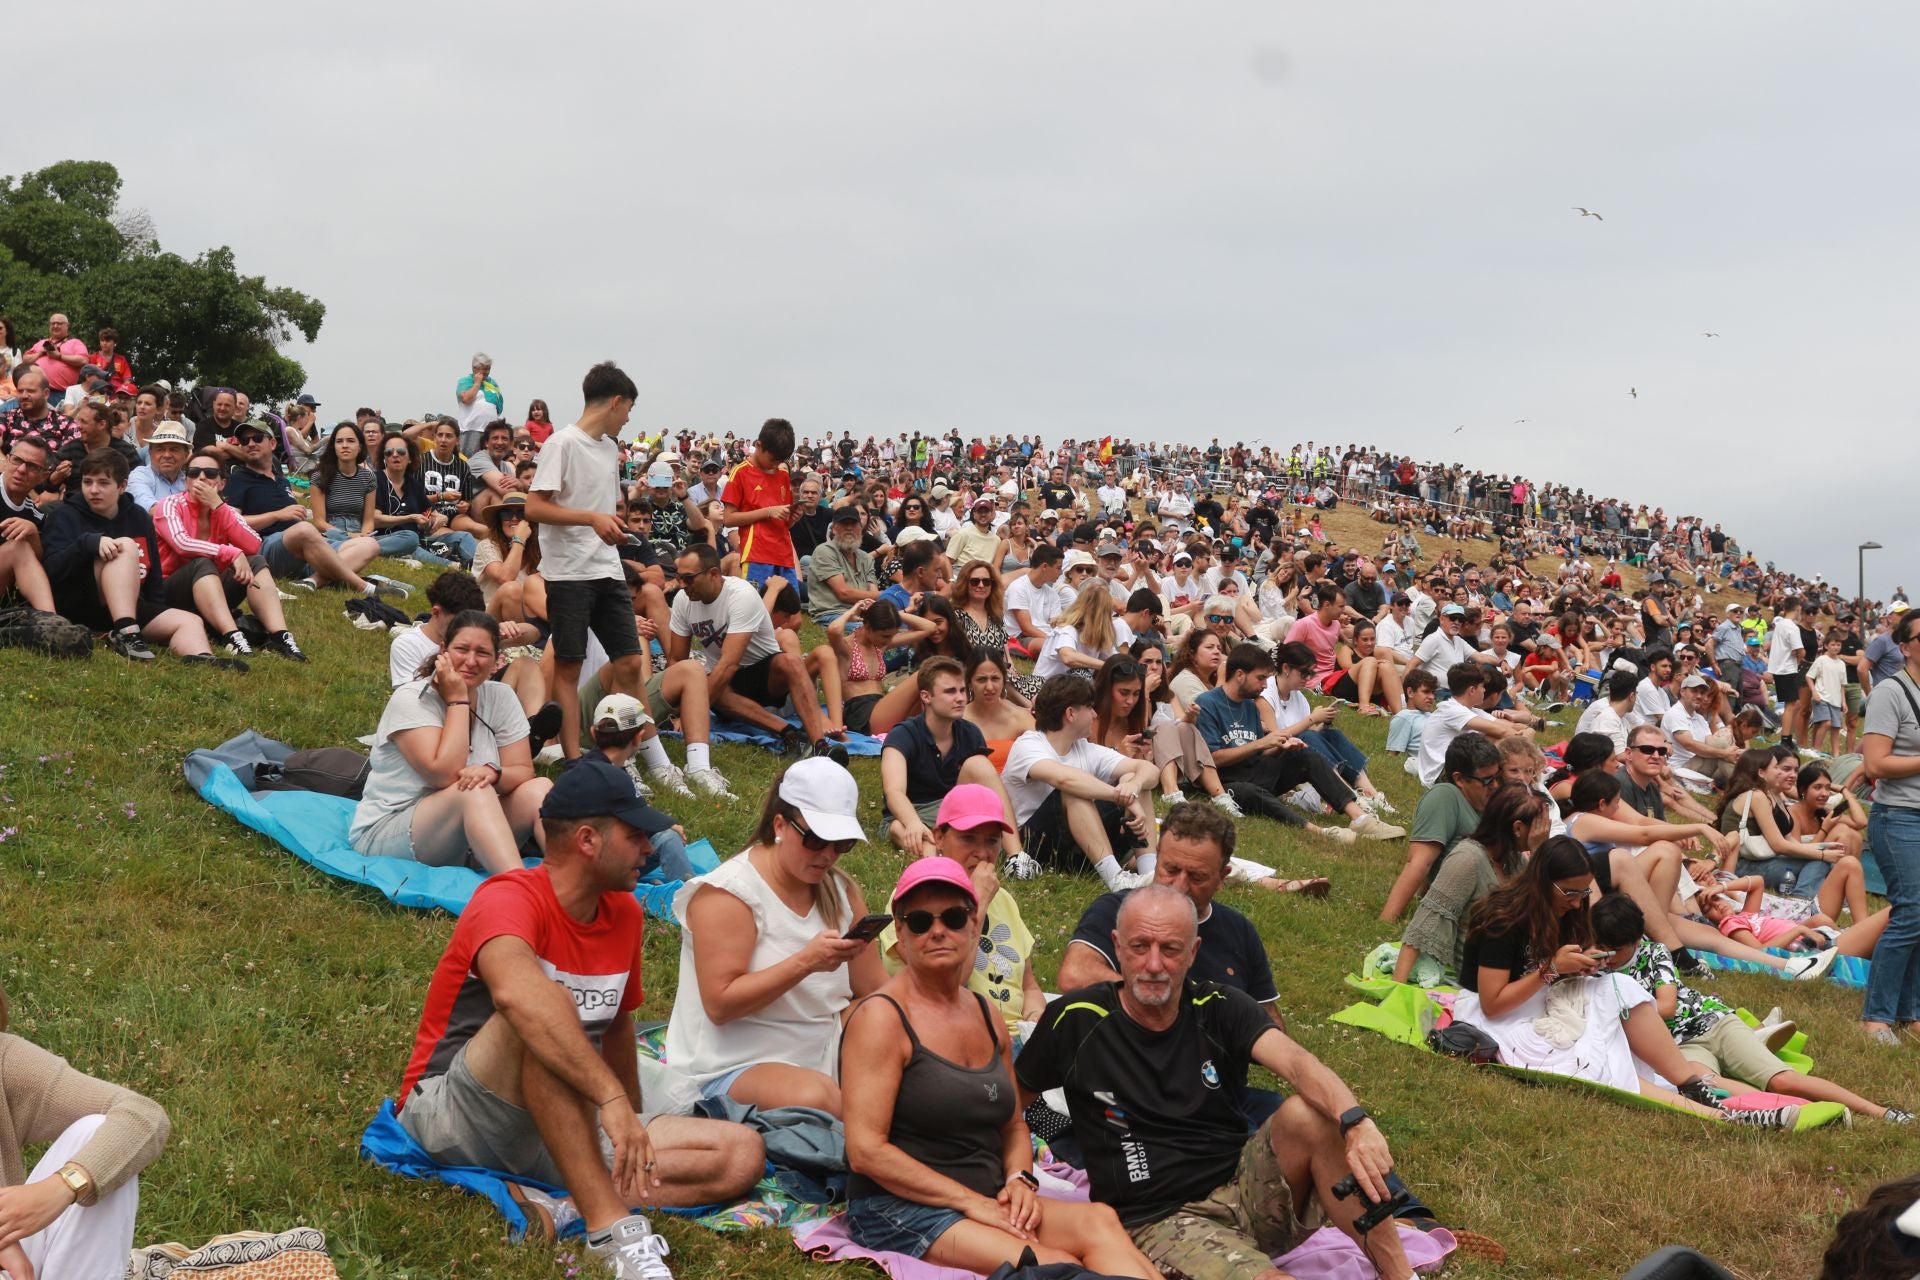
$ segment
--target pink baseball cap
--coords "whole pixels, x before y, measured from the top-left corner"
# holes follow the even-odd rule
[[[943,800],[937,813],[935,826],[949,826],[959,830],[968,830],[991,823],[1006,831],[1013,830],[1006,822],[1003,804],[998,793],[982,784],[962,784],[953,788]]]
[[[961,891],[970,903],[977,906],[977,896],[967,872],[956,860],[936,855],[915,860],[905,868],[895,886],[889,901],[894,905],[916,888],[932,883],[949,885]]]

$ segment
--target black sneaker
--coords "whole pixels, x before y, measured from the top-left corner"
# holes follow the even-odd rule
[[[1683,947],[1676,950],[1673,954],[1673,958],[1677,972],[1685,976],[1699,978],[1708,976],[1710,972],[1708,966],[1688,949]]]
[[[150,662],[155,660],[155,655],[137,630],[130,628],[108,633],[105,640],[107,647],[124,658],[139,662]]]
[[[305,663],[309,661],[308,657],[297,643],[289,631],[283,630],[272,635],[262,646],[263,650],[297,662]]]
[[[1701,1075],[1679,1085],[1676,1091],[1684,1098],[1717,1111],[1725,1111],[1724,1103],[1713,1087],[1713,1077],[1709,1075]]]
[[[223,638],[227,652],[232,656],[242,658],[252,655],[253,649],[250,643],[242,632],[235,630]]]
[[[778,751],[779,755],[805,758],[809,753],[809,746],[803,732],[797,728],[789,727],[781,732]]]
[[[826,758],[843,767],[848,767],[850,756],[845,746],[830,739],[824,738],[814,743],[804,754],[802,758]]]
[[[211,653],[184,656],[181,660],[184,665],[209,666],[218,670],[231,671],[244,674],[250,671],[250,665],[240,658],[217,656]]]
[[[529,718],[530,737],[536,745],[531,748],[536,752],[547,742],[558,736],[562,727],[562,713],[559,704],[554,701],[549,701],[537,712]]]

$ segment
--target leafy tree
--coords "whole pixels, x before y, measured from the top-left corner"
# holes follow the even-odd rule
[[[117,328],[138,375],[239,387],[261,402],[297,394],[306,381],[302,366],[278,350],[297,333],[311,343],[326,315],[324,304],[291,288],[269,286],[263,277],[241,275],[227,246],[209,250],[190,260],[160,249],[145,211],[120,207],[121,180],[114,166],[102,161],[65,161],[18,178],[0,178],[0,310],[12,316],[24,339],[36,333],[45,316],[59,310],[71,318],[75,335],[89,335],[104,324]]]

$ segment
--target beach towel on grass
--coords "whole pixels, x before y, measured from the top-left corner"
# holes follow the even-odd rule
[[[1433,1052],[1426,1042],[1426,1032],[1440,1022],[1442,1006],[1434,1000],[1435,992],[1381,978],[1364,979],[1350,974],[1346,984],[1375,998],[1374,1003],[1362,1002],[1330,1015],[1333,1022],[1366,1029],[1429,1054]],[[1707,1119],[1692,1112],[1644,1095],[1573,1077],[1494,1062],[1480,1067],[1534,1083],[1582,1088],[1637,1107]],[[1844,1121],[1847,1112],[1840,1103],[1802,1102],[1796,1132]],[[1807,1036],[1797,1031],[1777,1055],[1793,1069],[1809,1074],[1814,1061],[1804,1052]],[[1755,1109],[1761,1105],[1753,1091],[1726,1099],[1733,1109]],[[1744,1008],[1735,1013],[1750,1026],[1758,1026],[1758,1020]]]
[[[781,746],[780,735],[759,726],[716,715],[711,718],[710,737],[711,742],[751,745],[778,752]],[[882,738],[847,730],[841,743],[852,757],[877,757],[881,754]],[[681,738],[682,734],[678,730],[661,730],[661,737]],[[795,729],[803,728],[798,720],[789,719],[788,723]]]
[[[1867,958],[1842,955],[1837,957],[1825,976],[1825,980],[1853,990],[1862,990],[1866,988],[1871,967]],[[1757,962],[1726,957],[1706,951],[1696,951],[1693,953],[1711,968],[1732,972],[1771,974],[1778,977],[1778,971]],[[1767,948],[1769,954],[1784,958],[1795,958],[1809,953],[1803,952],[1790,952],[1776,948]]]
[[[868,1250],[853,1242],[845,1227],[844,1215],[792,1228],[796,1246],[820,1262],[867,1261],[879,1266],[894,1280],[982,1280],[977,1273],[933,1264],[906,1254]],[[1377,1274],[1358,1245],[1337,1228],[1328,1225],[1316,1231],[1292,1251],[1275,1259],[1276,1266],[1300,1280],[1369,1280]],[[1397,1225],[1409,1263],[1417,1270],[1428,1270],[1443,1261],[1455,1248],[1454,1236],[1443,1227],[1425,1233],[1403,1223]]]
[[[528,1226],[525,1214],[507,1189],[510,1182],[531,1186],[561,1198],[566,1190],[530,1179],[482,1168],[441,1165],[430,1157],[399,1122],[391,1099],[385,1099],[362,1135],[360,1157],[400,1176],[439,1182],[487,1199],[507,1221],[510,1238],[519,1241]],[[814,1222],[831,1212],[824,1206],[805,1202],[790,1194],[777,1169],[769,1164],[752,1193],[739,1201],[690,1209],[649,1209],[645,1212],[667,1212],[717,1231],[747,1230]],[[636,1028],[636,1039],[644,1081],[649,1063],[661,1061],[667,1025],[658,1023]],[[578,1220],[563,1235],[582,1231]]]
[[[399,858],[367,857],[354,850],[347,837],[356,801],[340,797],[305,791],[249,792],[231,766],[209,753],[195,752],[188,757],[186,774],[204,800],[290,851],[301,860],[330,876],[373,888],[396,905],[417,909],[440,909],[458,916],[483,878],[480,872],[465,867],[434,867]],[[681,881],[642,883],[635,892],[651,917],[677,925],[670,906]],[[703,839],[686,845],[689,858],[698,873],[713,869],[719,862],[710,842]]]

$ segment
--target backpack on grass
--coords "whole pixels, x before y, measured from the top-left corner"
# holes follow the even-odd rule
[[[87,628],[53,613],[48,613],[22,606],[0,609],[0,647],[22,648],[56,657],[87,657],[94,647],[92,635]]]

